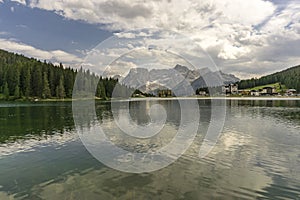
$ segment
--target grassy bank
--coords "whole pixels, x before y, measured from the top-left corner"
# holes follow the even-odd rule
[[[248,90],[260,90],[264,88],[265,87],[271,87],[275,88],[276,92],[280,92],[278,93],[284,92],[288,89],[287,88],[286,86],[279,83],[273,83],[275,84],[271,84],[259,86],[251,88],[245,89]]]

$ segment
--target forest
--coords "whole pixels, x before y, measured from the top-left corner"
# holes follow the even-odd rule
[[[241,80],[239,83],[238,81],[239,89],[246,89],[256,87],[258,86],[271,84],[276,83],[280,83],[281,85],[285,85],[286,87],[292,89],[296,89],[299,93],[300,89],[300,65],[297,66],[293,67],[292,67],[282,71],[278,72],[259,78],[254,78],[246,80]]]
[[[85,71],[82,68],[78,70],[69,67],[65,68],[62,64],[56,65],[46,61],[42,62],[34,58],[28,58],[24,56],[2,50],[0,50],[0,99],[8,100],[25,99],[31,99],[35,98],[48,99],[55,98],[57,99],[72,98],[72,94],[75,81],[77,75],[81,77],[76,82],[78,90],[95,92],[95,97],[103,99],[107,99],[112,97],[112,94],[115,88],[118,88],[116,94],[121,97],[126,97],[136,92],[140,92],[119,84],[117,79],[102,77],[90,72],[89,70]],[[97,86],[97,88],[93,88],[93,86]]]

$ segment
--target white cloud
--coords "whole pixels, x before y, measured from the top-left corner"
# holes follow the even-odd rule
[[[225,43],[221,51],[218,55],[218,57],[226,60],[229,59],[235,59],[239,58],[244,55],[250,52],[250,49],[247,47],[242,47],[234,46],[230,44],[227,43],[226,45]]]
[[[82,60],[76,56],[68,53],[61,50],[48,51],[42,50],[26,44],[17,42],[16,41],[3,39],[0,38],[0,45],[2,49],[22,54],[29,57],[33,57],[41,60],[45,60],[45,59],[54,63],[57,62],[61,62],[68,65],[68,64],[75,65],[73,64],[78,64],[83,61]]]
[[[129,30],[137,28],[165,28],[175,30],[194,30],[210,25],[215,22],[238,23],[250,25],[260,24],[267,17],[273,14],[275,7],[272,3],[261,0],[244,1],[236,0],[190,0],[184,1],[178,0],[166,1],[159,1],[121,0],[110,1],[106,0],[88,0],[84,1],[76,0],[60,0],[53,2],[46,0],[30,0],[30,6],[54,11],[68,18],[77,20],[79,19],[84,20],[90,23],[96,23],[107,24],[107,27],[114,30]]]
[[[155,0],[144,1],[138,0],[87,0],[83,1],[79,0],[58,0],[54,1],[44,0],[29,0],[28,5],[39,8],[52,11],[69,19],[81,20],[94,24],[101,24],[101,27],[112,31],[140,29],[149,28],[157,28],[170,30],[178,32],[192,39],[203,48],[209,52],[219,66],[226,68],[233,63],[239,63],[232,67],[239,66],[241,71],[247,71],[246,66],[260,66],[252,69],[254,74],[259,73],[263,73],[274,67],[264,62],[272,59],[272,62],[282,63],[287,62],[291,64],[298,64],[298,59],[296,54],[290,51],[289,45],[293,43],[299,44],[300,38],[300,5],[298,1],[287,1],[285,7],[280,6],[280,9],[270,1],[262,0],[243,1],[239,0],[166,0],[159,1]],[[126,33],[127,34],[120,33],[115,36],[128,38],[128,39],[137,37],[137,35]],[[293,47],[293,51],[299,51],[298,47]],[[288,58],[288,53],[292,54]]]
[[[10,1],[16,2],[21,4],[26,5],[26,0],[12,0]]]
[[[15,26],[18,28],[27,28],[29,27],[23,24],[20,24]]]
[[[258,25],[274,13],[276,8],[272,3],[261,0],[244,1],[236,0],[204,0],[200,1],[196,0],[183,1],[179,0],[165,1],[150,1],[142,2],[138,0],[134,1],[130,0],[118,0],[114,1],[98,0],[88,0],[84,2],[77,0],[62,0],[51,3],[47,0],[32,0],[29,4],[33,7],[37,7],[48,10],[52,10],[67,18],[78,20],[84,20],[90,23],[98,23],[105,24],[107,29],[116,30],[130,30],[140,28],[162,28],[179,32],[189,36],[198,41],[205,48],[215,45],[221,47],[216,40],[222,41],[226,43],[232,43],[232,39],[230,35],[239,33],[241,29],[248,29],[248,41],[257,36],[251,34],[252,28],[248,28],[254,25]],[[236,58],[236,56],[241,55],[246,52],[244,49],[237,53],[228,52],[235,56],[222,56],[224,58]],[[220,45],[228,48],[220,49],[223,55],[228,51],[233,50],[226,45]],[[135,37],[132,35],[127,35],[127,37]],[[233,51],[237,52],[238,48]]]
[[[120,32],[122,33],[117,33],[113,34],[115,35],[119,38],[126,38],[131,39],[136,37],[137,36],[133,33],[124,32],[126,33]]]
[[[289,37],[291,39],[299,39],[300,37],[299,33],[300,17],[300,4],[297,2],[293,2],[288,5],[283,11],[273,16],[266,24],[262,29],[262,30],[270,35],[273,35]]]
[[[4,31],[0,31],[0,36],[3,35],[9,35],[9,33]]]
[[[228,19],[230,21],[233,23],[238,23],[248,25],[255,25],[260,23],[266,19],[266,17],[270,16],[274,13],[275,9],[275,7],[271,2],[259,0],[244,1],[238,0],[229,0],[231,1],[225,0],[215,0],[218,10],[224,14]]]

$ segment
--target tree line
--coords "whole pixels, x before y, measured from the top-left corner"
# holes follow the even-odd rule
[[[280,83],[281,85],[285,85],[286,87],[292,89],[296,89],[299,93],[300,89],[300,65],[298,66],[292,67],[288,69],[276,73],[261,77],[262,78],[254,78],[246,80],[241,80],[238,84],[240,89],[246,89],[269,84]]]
[[[105,77],[101,77],[93,73],[88,70],[86,71],[82,69],[77,70],[69,67],[65,68],[62,64],[56,65],[46,61],[42,62],[36,59],[27,57],[2,50],[0,50],[0,94],[2,99],[18,99],[23,98],[27,99],[34,98],[41,98],[45,99],[50,98],[56,98],[60,99],[72,97],[73,89],[76,77],[78,75],[78,79],[76,87],[79,91],[93,91],[96,97],[102,98],[104,99],[113,97],[112,96],[114,88],[118,88],[118,96],[123,97],[131,95],[134,91],[133,89],[119,84],[117,79]]]

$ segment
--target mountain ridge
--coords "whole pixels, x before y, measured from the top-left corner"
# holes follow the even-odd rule
[[[162,69],[153,69],[149,70],[144,68],[135,68],[130,70],[126,76],[119,81],[124,85],[138,89],[144,92],[150,93],[154,93],[159,89],[166,89],[164,88],[176,89],[176,93],[180,94],[191,95],[195,93],[196,89],[204,87],[211,87],[220,86],[224,84],[234,83],[241,80],[231,74],[226,74],[220,71],[213,72],[208,68],[196,69],[190,69],[185,66],[177,64],[174,68]]]

